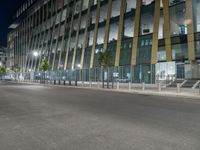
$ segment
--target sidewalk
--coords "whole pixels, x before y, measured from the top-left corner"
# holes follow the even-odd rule
[[[88,89],[106,91],[119,92],[137,94],[150,95],[167,96],[178,97],[191,98],[200,99],[200,89],[194,89],[184,88],[180,88],[180,91],[177,90],[177,88],[171,88],[163,86],[158,87],[158,85],[154,84],[146,84],[144,85],[140,84],[136,84],[122,83],[119,84],[115,83],[112,89],[112,83],[109,84],[109,88],[107,88],[106,82],[104,88],[102,88],[102,83],[94,82],[77,82],[77,86],[75,86],[75,82],[73,81],[72,81],[70,86],[68,81],[67,83],[66,81],[65,86],[63,81],[60,82],[60,86],[58,82],[50,84],[50,83],[45,84],[41,84],[37,82],[30,82],[18,81],[17,83],[31,84],[44,86],[59,87],[78,88]],[[9,81],[12,82],[16,83],[16,81]]]

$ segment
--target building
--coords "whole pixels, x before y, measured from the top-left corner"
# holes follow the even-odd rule
[[[5,66],[6,66],[7,60],[7,48],[3,47],[0,47],[0,67]]]
[[[26,0],[18,10],[10,27],[14,36],[12,39],[14,50],[14,63],[20,65],[21,72],[37,71],[41,57],[45,57],[50,63],[50,71],[54,73],[54,78],[61,78],[60,72],[67,76],[69,72],[76,70],[81,70],[81,80],[96,80],[100,78],[100,67],[98,62],[99,52],[110,51],[112,58],[113,66],[111,74],[105,73],[109,77],[111,76],[122,81],[143,82],[152,83],[156,80],[164,80],[176,78],[179,79],[193,79],[200,78],[200,8],[200,0]]]
[[[7,38],[8,38],[7,41],[7,61],[6,65],[8,68],[12,68],[14,65],[14,38],[15,40],[14,32],[9,32]]]

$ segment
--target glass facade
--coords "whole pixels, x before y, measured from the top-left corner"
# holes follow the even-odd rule
[[[60,71],[69,72],[75,69],[89,70],[99,68],[99,53],[105,51],[110,51],[112,64],[114,69],[119,77],[138,82],[145,82],[150,83],[155,80],[151,78],[156,76],[155,66],[160,63],[170,62],[179,63],[198,63],[200,58],[200,14],[199,10],[200,4],[199,0],[167,0],[125,0],[124,8],[122,8],[122,0],[26,0],[16,13],[14,22],[18,20],[19,24],[11,33],[17,35],[12,39],[15,57],[14,63],[19,65],[23,72],[34,71],[38,71],[41,58],[44,57],[49,61],[50,67],[50,71]],[[136,51],[135,64],[133,61],[133,51]],[[33,56],[34,51],[38,53],[38,57]],[[88,71],[83,71],[83,74],[88,75]],[[194,58],[190,56],[194,53]],[[158,11],[157,17],[154,17]],[[123,16],[123,20],[119,18]],[[135,50],[134,46],[138,47]],[[119,60],[117,60],[119,54]]]

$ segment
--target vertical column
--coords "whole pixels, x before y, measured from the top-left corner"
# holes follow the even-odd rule
[[[164,26],[163,28],[165,29],[163,29],[165,41],[166,56],[166,60],[167,62],[171,61],[172,52],[171,51],[171,42],[170,27],[170,23],[169,8],[169,0],[162,0],[163,4],[163,10],[164,22]]]
[[[21,59],[20,57],[22,56],[20,56],[21,52],[21,36],[22,22],[19,27],[18,33],[19,31],[18,38],[18,63],[20,66],[20,72],[21,70],[21,61],[20,63]]]
[[[50,19],[49,23],[50,23],[48,27],[49,28],[47,32],[48,32],[47,35],[46,47],[44,48],[46,49],[45,56],[48,57],[47,54],[48,56],[48,50],[49,52],[48,48],[50,47],[49,43],[51,39],[51,25],[52,25],[54,20],[53,17],[54,13],[53,8],[54,8],[54,4],[53,0],[51,0],[51,8]],[[49,11],[49,8],[48,9]],[[48,21],[47,22],[48,24]]]
[[[35,21],[35,17],[34,16],[36,15],[32,14],[31,17],[29,29],[30,28],[29,36],[30,34],[29,43],[28,49],[27,62],[26,71],[29,71],[29,67],[31,59],[31,57],[32,57],[30,52],[34,41],[34,28],[33,28]]]
[[[42,56],[44,53],[44,49],[43,51],[45,40],[46,35],[49,35],[47,34],[48,32],[48,23],[49,15],[50,17],[48,10],[49,12],[48,3],[47,1],[47,5],[46,10],[45,9],[45,4],[44,2],[43,13],[43,18],[42,22],[44,22],[41,24],[45,24],[45,27],[43,32],[42,30],[43,34],[43,39],[41,43],[42,43],[41,46],[42,44],[41,51],[41,55],[39,55],[39,63],[37,69],[39,71],[40,64],[41,62],[41,58],[44,56]],[[45,17],[45,11],[46,11],[46,18]]]
[[[141,0],[137,0],[135,15],[134,26],[134,32],[133,43],[132,52],[131,61],[131,65],[136,65],[137,53],[138,43],[138,39],[140,27],[140,20],[141,12],[142,2]]]
[[[37,20],[36,23],[37,21],[36,26],[36,38],[33,49],[32,48],[32,53],[37,47],[37,43],[39,43],[39,29],[40,31],[39,26],[39,20],[40,19],[36,19]],[[31,70],[35,68],[33,68],[34,66],[33,67],[34,64],[34,57],[36,56],[32,56],[31,68],[30,66]],[[39,17],[40,18],[40,10],[39,8],[38,12],[35,13],[38,14],[39,12],[39,15],[36,15],[36,17],[37,18]]]
[[[80,28],[81,22],[82,9],[83,5],[83,0],[80,0],[79,14],[78,19],[78,24],[75,40],[75,46],[73,54],[72,62],[72,66],[71,68],[73,71],[74,68],[76,56],[78,45],[78,41]]]
[[[62,19],[63,9],[64,4],[64,0],[62,0],[62,7],[60,17],[59,23],[58,32],[56,43],[56,45],[53,58],[52,66],[52,70],[54,70],[54,66],[57,53],[58,45],[60,34],[61,23]]]
[[[186,21],[188,33],[187,32],[188,48],[188,57],[190,61],[194,61],[196,57],[195,55],[195,51],[194,36],[194,30],[193,15],[192,0],[186,0]]]
[[[152,48],[151,53],[151,64],[155,64],[157,63],[157,59],[158,45],[158,36],[159,28],[160,12],[160,0],[155,0],[154,16],[154,19],[153,32]]]
[[[104,43],[103,48],[104,53],[107,49],[109,37],[110,24],[110,20],[112,9],[112,0],[109,0],[107,13],[107,17],[105,31]]]
[[[36,50],[39,54],[40,53],[39,50],[41,42],[42,34],[42,23],[44,15],[42,15],[42,21],[41,18],[41,12],[40,12],[43,8],[43,12],[44,11],[44,5],[42,4],[40,3],[41,8],[40,7],[39,15],[39,25],[38,23],[39,31],[39,39],[37,44],[38,44],[36,48]],[[37,61],[38,59],[36,56],[35,60],[34,71],[35,71],[37,65]],[[43,5],[42,7],[41,5],[42,5]]]
[[[25,33],[26,37],[26,41],[25,44],[26,42],[25,48],[25,52],[24,65],[24,70],[23,70],[25,73],[26,69],[27,58],[28,52],[28,42],[29,44],[28,39],[29,35],[28,37],[29,31],[29,16],[27,17],[26,26],[26,32]]]
[[[85,50],[88,44],[88,29],[90,22],[90,17],[91,19],[90,14],[91,7],[90,9],[91,5],[91,0],[88,0],[88,8],[87,12],[86,25],[85,29],[84,34],[83,44],[81,57],[80,64],[80,69],[84,68],[83,67],[85,52]]]
[[[99,24],[100,10],[101,4],[101,0],[98,0],[97,9],[95,23],[95,25],[93,37],[93,42],[91,54],[90,63],[90,68],[93,68],[94,60],[94,55],[96,46],[97,38]]]
[[[48,63],[50,63],[50,60],[53,47],[54,34],[55,30],[56,22],[58,13],[57,15],[58,12],[57,11],[58,6],[57,8],[57,1],[55,1],[55,12],[53,26],[51,37],[50,48],[48,56]]]
[[[69,2],[67,5],[66,11],[66,15],[65,13],[66,17],[65,15],[64,28],[64,32],[62,36],[61,49],[59,55],[59,57],[57,69],[58,71],[60,69],[62,53],[64,48],[64,42],[65,44],[64,40],[65,42],[66,28],[67,20],[69,13]]]
[[[67,44],[66,53],[64,66],[64,70],[66,70],[68,61],[68,57],[71,41],[71,37],[73,29],[74,20],[75,8],[76,4],[76,0],[74,0],[73,8],[72,13],[70,24],[70,31],[69,31]]]
[[[120,15],[119,21],[118,36],[116,51],[115,62],[115,66],[119,66],[120,58],[121,45],[122,39],[124,33],[122,32],[124,32],[123,27],[124,29],[124,15],[126,7],[125,8],[126,2],[126,0],[121,0]]]

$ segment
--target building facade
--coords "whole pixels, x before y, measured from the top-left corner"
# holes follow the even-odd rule
[[[7,48],[4,47],[0,47],[0,67],[6,66],[7,64]]]
[[[100,68],[98,60],[100,52],[110,51],[113,66],[111,75],[105,74],[112,77],[126,81],[152,83],[156,80],[163,80],[170,79],[174,77],[183,79],[188,78],[200,78],[200,9],[200,0],[28,0],[19,8],[13,20],[12,29],[12,40],[14,52],[14,63],[19,65],[22,73],[38,71],[41,58],[44,57],[49,61],[51,72],[61,72],[65,74],[75,70],[81,70],[81,80],[87,80],[93,76],[96,78]],[[56,76],[62,77],[56,73]]]

